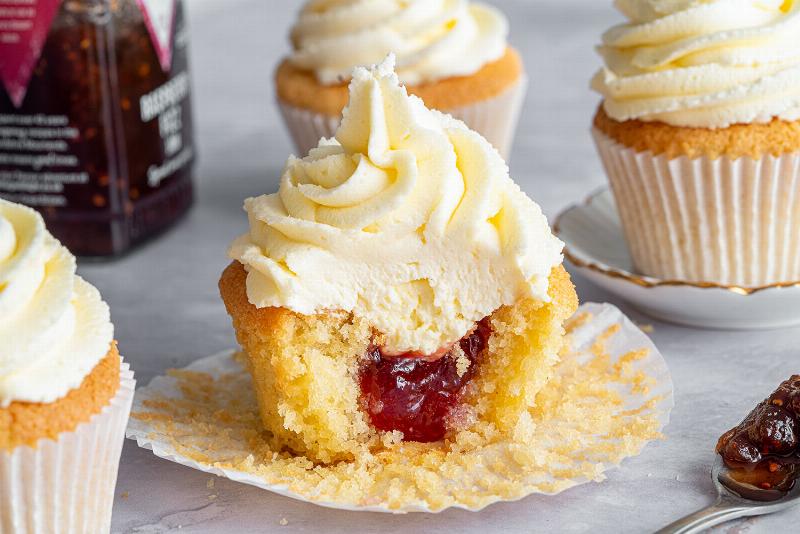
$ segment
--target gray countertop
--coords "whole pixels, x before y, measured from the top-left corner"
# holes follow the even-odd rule
[[[211,476],[161,460],[128,441],[123,452],[113,518],[113,532],[289,532],[418,531],[435,528],[457,532],[648,532],[710,502],[713,489],[708,474],[716,438],[735,423],[785,377],[798,370],[800,329],[757,332],[700,331],[649,320],[576,276],[581,300],[609,301],[621,306],[635,321],[654,324],[652,336],[672,368],[677,402],[665,440],[648,446],[642,454],[610,472],[606,482],[581,486],[554,497],[533,496],[516,503],[496,504],[477,514],[453,509],[437,515],[394,516],[325,510],[221,478],[208,488]],[[232,329],[216,290],[217,279],[226,262],[226,245],[247,226],[240,204],[245,197],[273,191],[291,146],[273,103],[272,69],[287,47],[286,34],[300,0],[190,0],[195,109],[199,155],[197,204],[185,220],[161,238],[112,263],[82,264],[79,271],[99,288],[110,305],[122,353],[133,366],[141,385],[158,373],[235,345]],[[511,18],[513,44],[521,50],[532,82],[511,162],[512,176],[552,217],[566,205],[578,201],[605,182],[587,130],[598,99],[586,88],[598,61],[592,49],[602,31],[617,19],[609,0],[495,0]],[[800,522],[800,509],[779,516],[732,523],[719,532],[775,532],[786,522]]]

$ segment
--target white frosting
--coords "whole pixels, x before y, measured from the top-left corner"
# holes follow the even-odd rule
[[[508,22],[500,12],[487,5],[466,0],[310,0],[302,10],[292,32],[292,41],[295,49],[289,60],[297,66],[314,72],[321,84],[336,84],[348,79],[354,67],[379,63],[389,52],[397,55],[397,73],[403,83],[413,85],[449,77],[473,74],[486,64],[501,58],[507,48]]]
[[[328,310],[346,310],[366,319],[387,337],[386,350],[432,353],[464,336],[482,317],[525,296],[547,301],[548,277],[553,267],[561,263],[562,243],[553,236],[541,209],[514,184],[501,157],[485,139],[448,115],[426,109],[420,99],[408,95],[393,72],[392,58],[371,70],[356,68],[350,87],[350,101],[335,139],[324,140],[304,158],[289,157],[278,192],[245,201],[251,229],[233,243],[228,254],[246,266],[248,300],[257,307],[285,307],[304,315]]]
[[[0,199],[0,406],[4,407],[15,401],[49,403],[64,397],[70,390],[77,387],[109,350],[114,333],[108,309],[95,288],[75,275],[76,265],[75,258],[47,232],[41,216],[32,209]]]
[[[606,32],[599,50],[607,65],[593,79],[592,86],[605,97],[605,112],[617,121],[634,119],[663,122],[677,126],[721,128],[740,123],[764,123],[776,118],[792,121],[800,119],[800,2],[793,0],[617,0],[616,5],[629,21]]]

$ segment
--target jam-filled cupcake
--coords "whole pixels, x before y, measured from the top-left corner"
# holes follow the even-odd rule
[[[12,534],[35,532],[109,532],[119,459],[133,396],[133,374],[121,360],[113,335],[108,308],[95,288],[76,275],[76,259],[47,231],[40,215],[32,209],[0,199],[0,489],[0,532]]]
[[[427,108],[401,86],[390,59],[373,69],[356,68],[350,86],[350,100],[335,138],[322,141],[306,158],[289,158],[277,193],[248,199],[245,204],[251,228],[230,247],[232,262],[220,279],[221,294],[248,359],[264,425],[276,446],[324,463],[348,459],[399,440],[429,443],[455,439],[476,426],[522,439],[532,427],[529,411],[539,390],[551,376],[563,338],[562,323],[575,312],[578,298],[562,264],[562,243],[553,236],[541,209],[514,184],[501,157],[483,137],[452,117]]]
[[[800,281],[800,58],[800,1],[777,0],[731,2],[723,0],[705,1],[617,0],[616,5],[628,20],[605,33],[600,51],[606,63],[592,83],[605,99],[594,120],[594,135],[614,192],[633,259],[640,273],[661,278],[750,287]]]
[[[397,55],[397,74],[409,92],[422,98],[427,106],[449,113],[483,135],[505,156],[509,154],[527,83],[521,59],[516,51],[507,44],[508,23],[503,14],[489,5],[468,0],[308,0],[291,32],[292,52],[280,65],[276,73],[277,97],[286,123],[300,154],[306,154],[323,137],[333,137],[348,99],[348,84],[353,67],[379,63],[389,52]]]

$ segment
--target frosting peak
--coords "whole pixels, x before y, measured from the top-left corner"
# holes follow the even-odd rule
[[[57,400],[79,385],[108,351],[113,337],[113,327],[110,322],[109,311],[96,289],[75,275],[76,265],[75,258],[47,232],[41,216],[32,209],[0,199],[0,407],[15,401],[46,403]]]
[[[677,126],[719,128],[738,123],[768,122],[774,118],[793,121],[800,119],[800,2],[793,0],[616,0],[615,5],[629,20],[606,32],[599,50],[605,61],[605,67],[594,78],[591,86],[605,97],[605,109],[608,115],[619,121],[634,119],[663,122]]]
[[[397,53],[399,78],[406,84],[417,84],[454,76],[470,75],[478,71],[485,64],[498,59],[505,53],[508,30],[507,20],[498,10],[484,4],[467,0],[310,0],[303,8],[291,33],[294,51],[289,60],[297,66],[314,72],[322,84],[336,84],[348,78],[355,66],[375,64],[380,61],[389,53]]]
[[[406,93],[393,71],[392,59],[372,69],[356,68],[350,87],[350,101],[335,139],[323,140],[306,158],[289,158],[278,193],[249,199],[245,202],[251,229],[233,243],[229,255],[246,266],[248,299],[257,307],[281,306],[306,315],[326,310],[346,310],[364,318],[387,337],[387,350],[433,352],[461,338],[481,319],[500,307],[527,296],[546,301],[550,270],[561,262],[562,243],[553,236],[541,211],[510,179],[505,163],[487,141],[452,117],[425,108],[421,100]]]

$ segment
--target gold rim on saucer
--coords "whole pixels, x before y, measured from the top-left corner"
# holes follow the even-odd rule
[[[621,270],[593,262],[580,259],[570,252],[569,246],[566,242],[563,252],[565,257],[576,267],[589,269],[604,275],[629,282],[647,288],[666,286],[684,286],[702,289],[722,289],[745,297],[769,289],[796,287],[800,288],[800,281],[792,282],[781,282],[755,287],[745,287],[733,285],[726,285],[710,282],[696,282],[680,280],[662,280]],[[558,214],[553,225],[553,232],[560,238],[560,225],[563,218],[570,212],[583,206],[591,205],[596,198],[608,190],[608,186],[604,186],[590,194],[581,202],[570,205]]]

